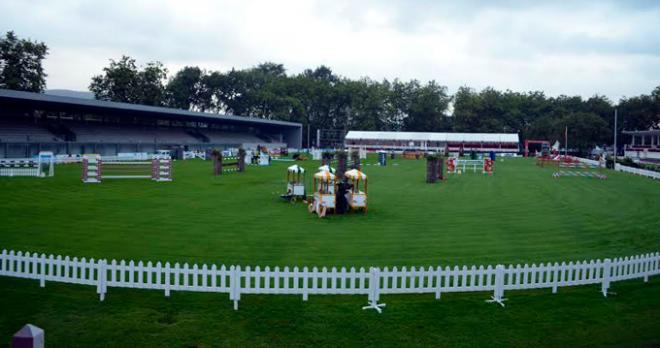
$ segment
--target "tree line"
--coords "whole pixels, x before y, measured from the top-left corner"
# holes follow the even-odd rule
[[[522,139],[546,139],[551,141],[563,139],[564,131],[567,127],[572,148],[584,151],[597,145],[612,144],[614,108],[618,108],[620,117],[618,131],[660,128],[660,85],[647,94],[625,98],[616,103],[603,96],[595,95],[587,99],[577,96],[547,96],[541,91],[517,92],[508,90],[502,91],[490,87],[480,90],[462,86],[452,95],[445,86],[435,81],[423,82],[416,80],[403,81],[398,79],[377,81],[368,78],[352,79],[338,75],[325,65],[296,74],[288,74],[283,64],[266,62],[250,68],[213,71],[194,66],[187,66],[171,75],[161,62],[155,61],[141,66],[131,57],[123,56],[110,62],[99,75],[93,76],[89,88],[96,99],[176,108],[197,111],[298,122],[313,135],[317,129],[349,130],[491,132],[519,133]],[[0,43],[0,87],[20,90],[41,91],[45,88],[45,74],[40,64],[47,53],[46,44],[17,39],[11,31]]]

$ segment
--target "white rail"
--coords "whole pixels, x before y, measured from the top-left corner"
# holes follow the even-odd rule
[[[629,173],[637,175],[644,176],[655,179],[660,179],[660,172],[656,172],[654,171],[637,168],[625,166],[618,163],[616,163],[615,166],[615,170],[617,171]]]

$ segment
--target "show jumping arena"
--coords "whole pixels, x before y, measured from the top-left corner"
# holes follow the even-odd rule
[[[495,175],[450,175],[433,185],[425,184],[426,159],[387,158],[387,165],[362,166],[359,189],[365,192],[365,207],[340,216],[329,212],[323,219],[308,212],[308,203],[279,197],[290,182],[304,183],[308,198],[314,194],[313,176],[322,161],[273,161],[270,166],[253,166],[239,175],[211,175],[212,162],[198,159],[121,161],[89,156],[81,163],[57,165],[55,177],[0,177],[2,232],[0,236],[0,308],[11,316],[43,327],[52,346],[215,346],[308,346],[462,346],[470,336],[474,345],[524,346],[534,341],[539,346],[604,345],[643,345],[654,340],[660,330],[660,182],[649,178],[601,168],[568,168],[555,165],[537,166],[534,159],[500,157],[488,167],[484,160],[456,159],[452,171]],[[553,174],[584,176],[606,175],[607,180],[554,180]],[[294,163],[307,169],[309,175],[294,180],[285,174]],[[166,164],[177,179],[165,185],[156,182]],[[0,320],[0,338],[11,334],[18,329]],[[85,185],[82,181],[95,179],[103,185]],[[369,163],[377,163],[377,154],[369,154]],[[368,181],[368,214],[366,210],[366,177]],[[523,342],[510,339],[517,336],[528,337]],[[476,326],[483,334],[471,335]]]

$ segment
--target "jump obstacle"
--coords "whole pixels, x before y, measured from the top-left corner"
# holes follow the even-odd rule
[[[491,158],[486,158],[478,160],[464,159],[460,159],[455,157],[451,157],[447,159],[447,172],[450,174],[456,174],[467,173],[467,169],[471,168],[473,173],[477,173],[478,168],[481,168],[483,174],[492,175],[493,173],[494,162]]]
[[[41,151],[36,158],[0,159],[0,176],[8,176],[10,177],[17,176],[46,177],[50,177],[54,176],[54,171],[55,157],[52,152]]]
[[[159,182],[167,182],[172,181],[172,160],[169,158],[155,158],[149,161],[136,161],[114,160],[96,155],[89,156],[87,155],[83,157],[82,166],[82,179],[83,183],[100,183],[104,180],[111,179],[149,179]]]
[[[586,177],[591,177],[603,180],[607,180],[607,175],[595,172],[584,172],[570,171],[566,171],[560,170],[562,171],[554,172],[552,175],[553,178],[565,177],[570,176],[579,177],[577,176]]]
[[[239,163],[241,159],[238,157],[234,156],[232,157],[223,157],[222,160],[222,173],[227,173],[240,172],[242,171],[240,167]]]
[[[220,175],[226,173],[243,172],[245,170],[246,162],[246,152],[240,153],[240,151],[238,156],[224,156],[220,153],[213,154],[209,157],[213,160],[213,170],[215,176]]]
[[[596,163],[589,163],[570,156],[562,156],[558,155],[553,157],[547,156],[538,157],[536,162],[537,166],[543,167],[548,166],[554,166],[558,169],[552,174],[552,178],[569,177],[590,177],[603,180],[607,179],[607,175],[601,173],[587,170],[599,169],[604,167],[604,163],[600,162]]]

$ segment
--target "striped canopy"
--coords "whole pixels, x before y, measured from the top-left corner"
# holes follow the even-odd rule
[[[323,181],[328,181],[328,182],[336,180],[335,179],[335,175],[330,172],[326,171],[320,171],[314,174],[314,178]]]
[[[331,167],[328,165],[324,165],[318,168],[318,170],[322,172],[326,172],[335,173],[335,168]]]
[[[305,172],[304,168],[296,164],[295,165],[289,166],[287,169],[288,172],[293,173],[301,174]]]
[[[366,180],[367,178],[366,174],[356,169],[353,169],[348,171],[343,175],[347,178],[354,180]]]

